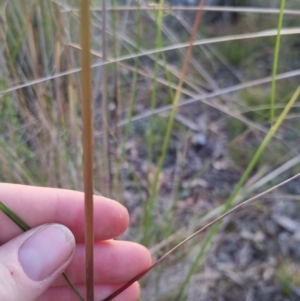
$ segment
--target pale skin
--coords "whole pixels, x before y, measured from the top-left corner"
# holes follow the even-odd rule
[[[8,184],[0,184],[0,199],[34,230],[25,233],[0,211],[0,301],[32,301],[36,300],[43,301],[77,301],[78,299],[61,275],[65,271],[84,297],[85,295],[85,261],[84,230],[84,197],[83,193],[67,190]],[[95,301],[100,301],[112,293],[123,284],[150,266],[151,258],[149,251],[144,247],[135,243],[113,240],[120,235],[128,228],[129,216],[126,208],[114,201],[98,196],[94,196],[95,242],[94,252],[95,260]],[[68,258],[55,270],[43,280],[32,280],[22,267],[19,250],[31,237],[50,227],[50,231],[59,227],[55,225],[45,226],[45,224],[61,224],[73,232],[66,235],[68,242],[65,249]],[[137,300],[140,292],[137,282],[113,300],[132,301]]]

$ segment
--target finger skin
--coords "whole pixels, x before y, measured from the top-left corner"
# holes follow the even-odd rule
[[[130,242],[109,240],[111,241],[96,242],[94,249],[94,274],[95,272],[94,280],[96,284],[121,283],[126,282],[148,268],[151,264],[151,256],[148,250],[144,247],[138,244]],[[81,284],[85,282],[85,248],[83,244],[76,245],[77,246],[71,262],[66,271],[68,275],[74,284]],[[66,280],[61,276],[54,284],[54,286],[66,286]]]
[[[77,242],[84,242],[84,194],[80,192],[60,189],[35,187],[29,186],[0,183],[0,201],[3,202],[31,227],[35,227],[47,223],[59,223],[68,227],[74,234]],[[114,238],[122,234],[127,228],[129,221],[129,217],[127,209],[120,204],[112,200],[99,196],[94,196],[95,240],[104,240]],[[0,245],[19,235],[23,231],[0,211]]]
[[[123,206],[116,202],[96,195],[94,199],[95,241],[95,288],[97,299],[94,301],[100,301],[118,289],[122,285],[117,283],[124,283],[148,267],[151,263],[151,256],[145,248],[137,244],[125,242],[114,241],[110,240],[120,235],[127,229],[129,221],[128,211]],[[47,223],[59,223],[65,225],[74,233],[77,244],[74,258],[67,272],[76,285],[84,293],[85,272],[84,238],[84,194],[76,191],[9,184],[0,184],[0,201],[2,201],[28,224],[32,227]],[[51,300],[60,300],[73,301],[78,300],[74,293],[61,277],[61,271],[57,277],[56,284],[47,290],[38,300],[44,301]],[[0,246],[14,238],[23,231],[0,211]],[[114,300],[133,301],[138,299],[139,293],[139,285],[135,283]],[[24,294],[21,299],[27,300]],[[0,292],[0,300],[7,300],[2,298]],[[31,286],[27,283],[27,288]],[[0,266],[0,272],[3,267]],[[66,268],[66,265],[61,268]]]
[[[59,276],[60,276],[70,262],[73,252],[71,253],[69,258],[61,265],[49,276],[45,279],[41,281],[35,281],[29,278],[24,271],[20,263],[18,255],[19,249],[23,243],[38,231],[45,226],[42,226],[28,231],[13,239],[0,247],[0,301],[18,301],[22,300],[31,301],[35,301],[44,291],[48,289],[53,281]],[[74,239],[73,242],[75,244]]]
[[[52,287],[40,297],[37,301],[78,301],[78,298],[70,288],[65,286],[63,287]],[[113,299],[116,301],[134,301],[138,300],[140,292],[140,288],[138,283],[136,282],[119,295]],[[123,285],[121,284],[117,285],[95,285],[95,301],[100,301],[104,299],[114,292]],[[85,287],[82,285],[76,285],[77,288],[82,296],[85,297],[86,293]]]

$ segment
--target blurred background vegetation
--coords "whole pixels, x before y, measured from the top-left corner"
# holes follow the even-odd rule
[[[299,85],[300,66],[299,37],[300,1],[287,0],[281,31],[276,87],[271,84],[281,1],[222,0],[208,1],[197,34],[170,137],[166,134],[171,110],[194,21],[198,2],[179,0],[171,2],[123,1],[113,0],[106,3],[106,12],[98,1],[91,2],[93,81],[94,143],[94,159],[95,193],[116,199],[127,207],[131,215],[131,226],[122,238],[144,243],[150,249],[155,260],[175,244],[222,212],[224,205],[239,181],[241,185],[230,204],[239,202],[283,180],[299,171],[299,143],[300,139],[299,102],[295,103],[271,141],[260,155],[248,176],[241,183],[241,178],[270,128],[272,108],[276,120]],[[81,83],[80,74],[81,58],[79,0],[0,0],[0,181],[83,190],[82,159]],[[300,232],[299,179],[274,194],[226,219],[218,229],[193,240],[153,271],[142,282],[142,300],[300,300],[299,250]],[[271,92],[275,92],[275,106],[271,105]]]

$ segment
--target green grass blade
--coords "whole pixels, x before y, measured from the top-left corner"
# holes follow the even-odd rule
[[[82,297],[80,293],[76,287],[72,282],[69,277],[66,273],[63,273],[63,276],[74,292],[80,301],[85,301],[83,297]]]
[[[31,229],[24,221],[20,218],[8,207],[1,201],[0,202],[0,210],[16,224],[24,231],[27,231]]]
[[[159,61],[161,54],[156,52],[154,62],[153,81],[151,89],[151,93],[150,106],[152,112],[155,109],[157,100],[157,79],[159,71]],[[155,134],[153,128],[155,120],[152,115],[149,120],[149,131],[147,139],[148,164],[148,173],[150,170],[153,158],[153,154],[154,138]],[[156,39],[155,48],[157,49],[162,48],[163,44],[162,35],[162,27],[164,11],[160,10],[155,14],[156,32]],[[160,0],[159,3],[160,6],[163,6],[165,0]],[[145,208],[145,216],[147,215],[147,211]],[[147,220],[147,217],[144,219]]]
[[[27,231],[31,229],[22,219],[18,216],[8,207],[1,201],[0,202],[0,211],[1,211],[8,217],[17,225],[24,231]],[[71,281],[66,273],[63,273],[63,275],[66,280],[76,295],[80,301],[85,301],[76,287]]]
[[[282,0],[281,3],[280,12],[278,22],[278,28],[276,40],[274,58],[272,74],[272,80],[271,99],[271,104],[270,117],[271,123],[273,126],[274,118],[274,108],[275,104],[276,84],[276,76],[278,67],[279,55],[281,36],[281,31],[282,27],[283,19],[285,4],[285,0]]]

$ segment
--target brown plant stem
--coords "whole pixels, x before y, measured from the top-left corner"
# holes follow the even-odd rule
[[[83,127],[83,137],[84,177],[85,207],[85,233],[86,255],[86,275],[87,297],[87,301],[94,301],[94,226],[93,203],[93,139],[92,126],[93,122],[91,102],[92,97],[91,80],[91,72],[90,65],[91,67],[90,46],[90,21],[89,0],[81,0],[81,36],[82,58],[82,97],[83,105],[82,103]]]

